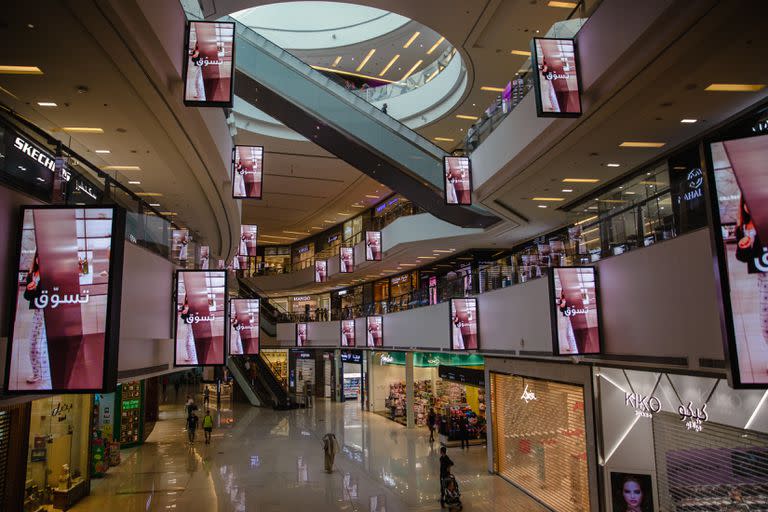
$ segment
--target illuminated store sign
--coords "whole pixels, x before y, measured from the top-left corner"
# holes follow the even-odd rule
[[[537,399],[535,394],[534,392],[529,390],[529,386],[530,385],[526,384],[523,392],[520,398],[520,399],[526,401],[524,402],[528,403]]]
[[[661,411],[661,403],[655,396],[649,395],[644,395],[634,392],[632,393],[625,393],[625,406],[630,407],[634,410],[636,416],[651,418],[653,414]]]
[[[692,402],[689,401],[687,405],[681,403],[678,408],[678,412],[680,416],[680,420],[685,424],[687,430],[692,430],[700,433],[703,429],[703,423],[707,421],[709,417],[706,410],[707,406],[706,402],[701,408],[694,408]]]

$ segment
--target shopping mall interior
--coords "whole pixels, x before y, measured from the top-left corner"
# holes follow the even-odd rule
[[[768,244],[768,70],[759,64],[768,53],[765,0],[327,0],[29,0],[4,2],[0,31],[0,226],[0,386],[0,511],[316,511],[768,512]]]

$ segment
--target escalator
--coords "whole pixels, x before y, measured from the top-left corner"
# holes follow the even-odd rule
[[[272,399],[268,390],[257,379],[251,380],[248,370],[245,369],[243,357],[237,356],[230,356],[227,361],[227,366],[245,396],[253,406],[274,407],[275,402]]]
[[[296,406],[291,400],[286,390],[277,378],[269,365],[260,354],[252,358],[252,364],[256,364],[256,374],[261,383],[268,388],[276,409],[290,409]]]
[[[347,90],[336,82],[232,18],[223,18],[236,24],[236,65],[235,92],[240,98],[284,124],[389,188],[401,194],[438,218],[461,227],[486,228],[496,223],[500,219],[484,209],[471,206],[446,205],[443,195],[443,157],[447,155],[443,150],[374,106]]]

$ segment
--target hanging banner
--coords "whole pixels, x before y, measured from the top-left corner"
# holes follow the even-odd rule
[[[262,199],[263,168],[263,160],[264,148],[260,146],[238,146],[234,147],[233,152],[232,171],[233,193],[233,198],[240,199]]]
[[[538,117],[576,117],[581,116],[580,85],[578,65],[575,42],[571,39],[541,38],[534,38],[532,42],[532,60],[535,66],[534,79],[535,96]]]
[[[194,270],[176,270],[176,281],[175,366],[190,366],[221,365],[225,364],[225,335],[224,331],[226,290],[226,271]]]
[[[231,108],[233,104],[234,44],[235,23],[227,22],[191,21],[186,25],[185,58],[183,67],[184,85],[184,105],[194,107],[224,107]]]

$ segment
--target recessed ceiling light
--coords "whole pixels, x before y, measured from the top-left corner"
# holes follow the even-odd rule
[[[175,212],[167,211],[161,211],[160,214],[166,216],[174,216],[179,215]]]
[[[494,92],[503,92],[504,88],[488,86],[481,86],[480,89],[481,91]]]
[[[139,181],[128,181],[128,184],[133,185],[139,185],[142,183]]]
[[[356,69],[357,72],[360,72],[365,65],[373,55],[374,54],[376,50],[375,49],[371,49],[363,60],[358,66]]]
[[[379,76],[384,76],[393,64],[399,59],[400,55],[401,54],[396,54],[383,69],[379,74]]]
[[[63,127],[62,130],[68,133],[87,133],[100,134],[105,132],[102,128],[94,127]]]
[[[416,258],[419,259],[435,259],[438,257],[434,256],[420,256]]]
[[[343,213],[337,212],[337,215],[346,216],[348,216],[352,214],[350,213]]]
[[[327,223],[335,223],[335,221],[331,220],[327,220],[327,219],[322,222]]]
[[[41,69],[36,66],[26,66],[4,65],[0,65],[0,74],[10,74],[33,75],[42,75],[43,73]]]
[[[56,107],[58,106],[57,103],[53,102],[37,102],[38,105],[42,107]]]
[[[547,208],[547,205],[538,205],[539,208]]]
[[[450,253],[455,251],[455,249],[444,250],[436,249],[432,251],[435,253]]]
[[[413,267],[417,266],[417,264],[409,263],[401,263],[400,266],[405,267]]]
[[[714,83],[706,87],[705,91],[734,92],[753,92],[760,91],[767,86],[764,84],[734,84]]]
[[[455,139],[443,137],[435,137],[434,140],[436,141],[453,142],[454,140]]]
[[[528,58],[531,54],[531,52],[530,51],[522,50],[512,50],[510,53],[514,55],[524,56],[528,56]]]
[[[110,150],[106,149],[99,149],[94,151],[96,152],[94,153],[99,154],[110,154],[111,152]]]
[[[149,203],[149,206],[154,207],[160,207],[160,203]]]
[[[470,120],[476,121],[480,118],[479,117],[470,115],[457,114],[455,117],[459,119]]]
[[[596,183],[600,180],[599,179],[587,178],[566,178],[561,181],[564,183]]]
[[[546,4],[550,7],[561,8],[568,8],[572,9],[577,7],[578,4],[574,2],[551,0]]]
[[[283,233],[300,235],[304,235],[309,234],[306,232],[302,232],[286,230],[283,230]]]
[[[564,198],[554,197],[533,197],[532,200],[537,201],[542,201],[555,202],[564,201]]]
[[[620,144],[619,147],[640,148],[659,148],[663,147],[667,143],[661,142],[651,142],[629,141],[625,141]]]
[[[636,193],[637,192],[629,191],[625,191],[622,193],[629,195],[635,195]]]
[[[433,53],[437,48],[445,39],[445,37],[440,37],[440,39],[427,51],[427,55],[429,55]]]
[[[690,118],[685,118],[680,120],[680,122],[686,124],[692,124],[697,122],[699,120]]]
[[[372,195],[368,194],[370,195],[365,195],[365,197],[374,199],[378,199],[380,197],[376,195]]]
[[[321,230],[324,228],[316,226],[311,226],[311,229],[320,230]]]
[[[365,208],[365,205],[359,204],[352,204],[351,207],[356,208]]]
[[[615,168],[620,167],[620,164],[618,163],[606,163],[605,166],[608,167]]]
[[[110,171],[108,170],[115,171],[139,171],[141,170],[140,166],[130,165],[108,165],[101,168],[103,170]]]
[[[333,63],[332,62],[332,67],[336,67],[341,62],[342,58],[342,56],[337,56]]]
[[[405,81],[423,62],[423,60],[420,60],[416,62],[402,78],[401,81]]]
[[[566,193],[570,193],[573,192],[573,189],[562,189],[562,192]]]
[[[161,197],[163,193],[151,192],[137,192],[136,194],[137,196],[146,197]]]
[[[405,44],[403,47],[404,48],[408,48],[415,40],[420,34],[419,30],[418,32],[417,30],[409,39]]]

